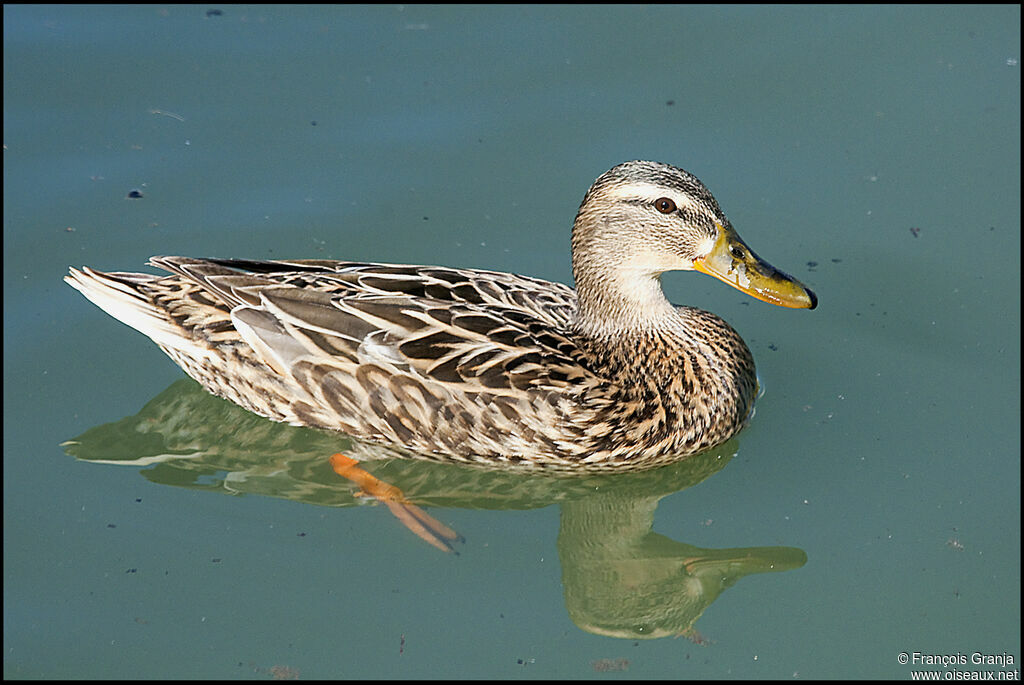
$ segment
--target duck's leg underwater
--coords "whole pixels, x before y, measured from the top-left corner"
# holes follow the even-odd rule
[[[382,481],[358,466],[358,461],[337,452],[330,459],[331,466],[337,474],[357,484],[361,489],[357,496],[371,496],[383,502],[395,517],[414,533],[429,544],[443,551],[458,554],[452,547],[451,542],[463,542],[464,538],[454,530],[432,517],[419,507],[409,502],[400,489]]]

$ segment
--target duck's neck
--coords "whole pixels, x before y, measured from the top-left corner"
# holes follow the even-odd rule
[[[629,218],[591,210],[585,200],[574,224],[572,239],[572,265],[578,303],[576,325],[579,330],[591,337],[630,337],[630,333],[642,335],[678,327],[678,318],[675,308],[664,296],[660,280],[659,257],[653,253],[647,242],[623,235],[619,227],[629,223]]]
[[[576,323],[579,329],[595,337],[616,336],[631,332],[652,332],[674,327],[677,319],[675,308],[664,295],[658,275],[623,269],[604,270],[590,269],[574,269],[578,303]]]

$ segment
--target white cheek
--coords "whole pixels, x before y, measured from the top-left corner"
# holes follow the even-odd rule
[[[655,252],[651,251],[643,251],[631,255],[622,263],[623,271],[645,276],[657,276],[667,271],[682,270],[693,270],[692,262],[674,254],[664,251]]]
[[[696,255],[709,255],[714,248],[716,241],[714,237],[705,237],[698,242],[696,248]],[[690,268],[692,269],[692,264]]]

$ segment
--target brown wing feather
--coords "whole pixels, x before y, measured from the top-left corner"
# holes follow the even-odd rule
[[[508,274],[427,267],[317,261],[245,261],[158,257],[150,262],[187,280],[189,285],[175,284],[175,297],[191,288],[189,302],[208,301],[204,315],[178,318],[205,327],[200,337],[231,320],[256,357],[276,371],[284,370],[300,389],[285,418],[296,423],[346,430],[354,436],[396,442],[416,451],[462,453],[468,458],[505,458],[517,452],[506,444],[511,440],[524,453],[544,446],[543,428],[565,422],[575,389],[598,382],[580,363],[580,353],[566,331],[575,305],[575,292],[565,286]]]

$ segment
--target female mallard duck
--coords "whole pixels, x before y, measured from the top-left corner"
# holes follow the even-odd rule
[[[740,430],[750,413],[757,389],[753,357],[740,336],[718,316],[692,307],[672,306],[662,292],[659,275],[668,270],[699,270],[766,302],[794,308],[815,308],[816,296],[802,284],[763,261],[743,242],[704,185],[690,173],[658,162],[632,161],[615,166],[596,180],[584,197],[572,231],[572,263],[576,289],[543,280],[494,271],[317,260],[273,261],[155,257],[149,263],[172,273],[168,276],[71,269],[65,280],[114,317],[145,334],[206,389],[264,417],[299,425],[338,430],[360,439],[391,444],[412,455],[436,460],[585,471],[648,468],[678,460],[723,442]]]

